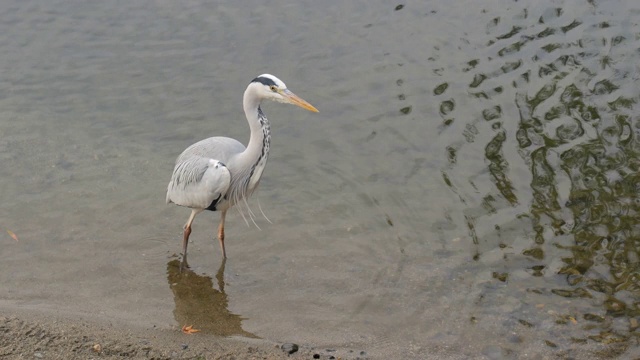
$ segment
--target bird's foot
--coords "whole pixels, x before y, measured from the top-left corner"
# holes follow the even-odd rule
[[[183,258],[180,264],[180,272],[182,272],[186,269],[189,269],[189,265],[188,265],[186,257],[183,257]]]

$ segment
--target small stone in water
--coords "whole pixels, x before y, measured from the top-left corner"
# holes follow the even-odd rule
[[[299,348],[297,344],[291,343],[286,343],[281,346],[281,349],[285,352],[289,354],[292,354],[298,351]]]
[[[182,349],[185,350],[188,348],[188,344],[181,344]]]
[[[40,359],[44,357],[42,353],[40,352],[35,352],[34,354],[34,358],[35,357]]]
[[[410,106],[406,106],[408,107],[405,107],[401,109],[400,108],[400,112],[406,115],[410,114],[411,112],[412,107]]]

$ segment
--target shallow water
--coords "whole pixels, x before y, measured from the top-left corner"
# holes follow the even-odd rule
[[[3,290],[0,305],[123,319],[146,326],[174,327],[202,318],[194,326],[215,334],[250,336],[336,349],[349,358],[348,350],[364,350],[373,357],[510,358],[633,356],[637,352],[640,315],[639,182],[638,66],[640,5],[633,1],[492,1],[444,1],[397,5],[381,1],[228,3],[149,1],[125,3],[66,1],[33,2],[7,1],[0,3],[0,62],[3,68],[0,102],[0,234]],[[320,110],[319,115],[275,103],[262,106],[272,123],[272,155],[252,205],[260,231],[232,211],[227,221],[227,262],[222,265],[215,233],[219,214],[205,213],[196,218],[190,251],[191,272],[181,277],[174,270],[188,209],[164,205],[164,193],[175,158],[187,145],[213,134],[249,140],[241,105],[242,92],[253,76],[271,72]],[[257,198],[272,224],[259,215]]]

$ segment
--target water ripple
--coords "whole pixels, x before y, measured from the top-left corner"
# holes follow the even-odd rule
[[[505,12],[487,22],[484,55],[468,61],[461,70],[468,73],[468,91],[477,115],[459,126],[446,119],[444,125],[457,128],[460,140],[448,145],[449,163],[443,172],[447,183],[466,207],[465,217],[471,239],[478,248],[476,260],[491,264],[495,280],[507,283],[511,276],[525,270],[532,278],[518,277],[518,283],[527,289],[531,303],[539,303],[539,309],[553,307],[556,324],[549,330],[559,336],[546,344],[568,355],[575,342],[592,342],[607,346],[607,350],[616,353],[622,344],[633,343],[640,309],[631,294],[640,295],[640,288],[633,282],[638,276],[637,214],[639,157],[637,135],[640,92],[637,88],[638,71],[634,64],[639,45],[640,26],[620,9],[611,12],[593,1],[587,8],[579,9],[566,3],[555,8],[529,8]],[[525,233],[524,243],[503,241],[505,230],[515,221]],[[515,261],[498,261],[493,252],[504,253],[508,248],[517,249]],[[526,320],[526,325],[545,320],[546,315],[540,313]],[[556,296],[568,299],[570,306],[557,306]],[[480,152],[485,166],[469,165],[468,159],[480,160]],[[506,295],[518,288],[517,284],[508,284],[502,293]],[[536,310],[523,308],[511,312],[515,316]],[[565,326],[571,323],[581,325],[571,328]],[[441,111],[444,118],[449,112]]]

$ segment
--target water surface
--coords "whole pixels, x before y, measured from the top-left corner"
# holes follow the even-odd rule
[[[0,99],[0,227],[19,236],[0,235],[3,290],[0,305],[128,320],[133,324],[170,328],[200,318],[207,320],[195,326],[215,334],[252,336],[337,350],[347,358],[349,349],[364,350],[373,357],[510,358],[633,356],[638,346],[640,256],[638,240],[638,65],[640,7],[633,1],[486,1],[431,1],[424,4],[360,1],[337,3],[273,1],[266,2],[142,1],[127,3],[64,1],[35,2],[7,1],[0,4],[0,61],[3,71]],[[187,146],[211,134],[249,140],[241,105],[242,91],[253,77],[266,72],[274,74],[321,111],[318,115],[271,102],[262,106],[272,123],[272,155],[252,205],[260,231],[233,211],[227,221],[228,261],[222,265],[215,233],[219,214],[202,214],[195,221],[190,248],[191,271],[181,277],[173,271],[188,210],[164,204],[164,194],[175,157]],[[272,224],[259,216],[257,198]]]

